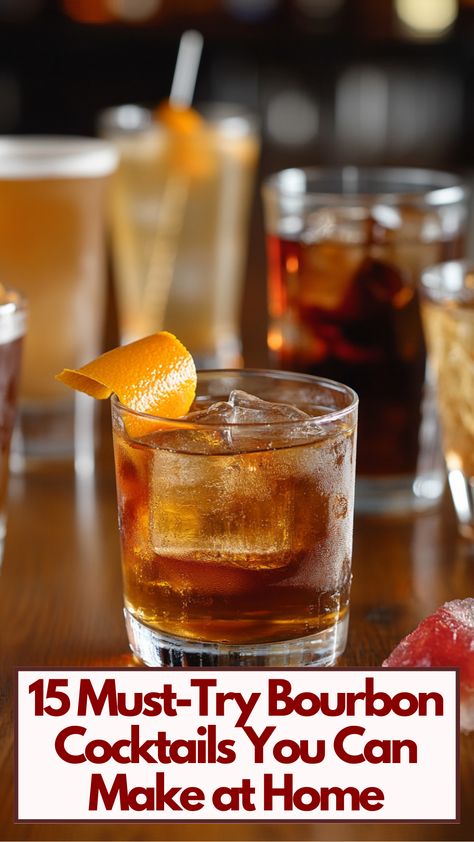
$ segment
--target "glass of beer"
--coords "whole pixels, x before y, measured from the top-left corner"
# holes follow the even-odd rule
[[[6,514],[9,468],[10,445],[16,410],[23,340],[26,328],[26,303],[19,293],[4,287],[0,285],[0,566],[2,562],[6,532]]]
[[[453,261],[429,268],[423,274],[421,282],[421,300],[423,321],[429,354],[435,377],[448,479],[461,534],[474,543],[474,267],[472,263]]]
[[[277,367],[333,378],[351,385],[360,397],[358,458],[357,509],[369,512],[406,513],[430,508],[438,502],[444,486],[444,468],[436,421],[435,404],[430,376],[425,371],[425,352],[416,287],[423,269],[437,261],[463,256],[468,194],[456,175],[411,169],[345,169],[290,169],[268,178],[263,189],[267,233],[269,308],[268,344]]]
[[[238,106],[216,105],[201,109],[201,114],[189,112],[197,119],[184,129],[167,126],[148,109],[129,105],[105,111],[100,120],[100,133],[115,144],[120,156],[120,164],[113,182],[110,206],[114,275],[116,283],[120,336],[123,344],[164,329],[179,335],[200,367],[233,367],[241,364],[240,313],[245,266],[250,209],[259,147],[255,119]]]
[[[93,409],[86,400],[67,395],[54,377],[65,359],[79,365],[101,351],[105,293],[105,266],[104,207],[107,178],[116,165],[117,154],[112,146],[96,139],[45,137],[8,137],[0,139],[0,276],[27,295],[29,309],[29,327],[25,343],[20,399],[20,436],[22,453],[29,459],[75,459],[79,468],[90,465],[93,458]]]
[[[189,415],[177,420],[154,418],[128,409],[113,398],[112,411],[124,584],[125,615],[131,650],[147,665],[196,666],[328,666],[344,651],[347,636],[351,571],[357,396],[346,386],[315,377],[277,372],[224,370],[199,372],[197,396]]]

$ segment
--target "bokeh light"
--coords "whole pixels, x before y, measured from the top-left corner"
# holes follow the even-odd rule
[[[106,0],[106,6],[113,16],[122,21],[139,22],[146,21],[155,16],[162,6],[162,0]]]
[[[384,71],[374,66],[353,66],[343,73],[337,85],[335,109],[337,139],[341,147],[363,155],[375,155],[382,150],[387,139],[388,123],[388,82]]]
[[[110,22],[115,19],[102,0],[62,0],[62,6],[65,13],[74,20],[81,23],[96,24],[102,24]]]
[[[441,35],[448,30],[456,20],[458,12],[458,0],[395,0],[395,10],[400,21],[415,34],[427,37]]]
[[[458,78],[450,72],[426,67],[407,68],[402,66],[355,65],[343,72],[337,84],[335,111],[336,143],[339,153],[369,162],[381,161],[388,155],[398,160],[406,156],[423,156],[425,160],[436,162],[437,158],[447,151],[461,129],[462,115],[462,95]]]
[[[305,93],[296,88],[288,88],[270,96],[268,101],[266,119],[267,132],[274,143],[286,146],[303,146],[314,140],[318,134],[319,122],[319,111],[316,102]]]

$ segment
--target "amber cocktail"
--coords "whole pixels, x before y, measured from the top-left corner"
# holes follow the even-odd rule
[[[131,648],[140,659],[150,665],[329,665],[345,650],[350,592],[357,397],[351,389],[337,383],[308,376],[275,372],[219,371],[199,374],[197,397],[188,416],[177,420],[152,418],[125,408],[114,398],[112,409],[124,581],[125,613]]]

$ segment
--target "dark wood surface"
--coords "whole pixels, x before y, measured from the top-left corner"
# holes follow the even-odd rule
[[[13,720],[12,690],[15,666],[124,665],[130,662],[121,611],[121,582],[112,459],[108,446],[95,482],[75,483],[71,470],[49,470],[11,479],[8,530],[5,557],[0,577],[0,839],[4,840],[223,840],[445,840],[474,838],[474,735],[461,737],[462,822],[458,825],[297,824],[257,825],[14,825]],[[379,665],[398,640],[444,600],[474,594],[474,556],[472,548],[458,540],[448,498],[439,512],[404,520],[357,519],[355,528],[354,579],[349,644],[342,664],[362,666]]]

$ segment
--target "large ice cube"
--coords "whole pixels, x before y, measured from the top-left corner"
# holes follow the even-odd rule
[[[338,558],[350,557],[351,514],[347,502],[350,497],[353,477],[351,440],[339,424],[328,432],[326,423],[289,404],[271,403],[235,389],[227,399],[188,415],[189,428],[157,434],[151,474],[151,541],[154,552],[161,557],[243,570],[266,571],[273,576],[288,575],[287,568],[294,569],[294,586],[301,584],[296,576],[310,577],[316,588],[337,587],[341,574],[341,562],[336,563],[334,552]]]

